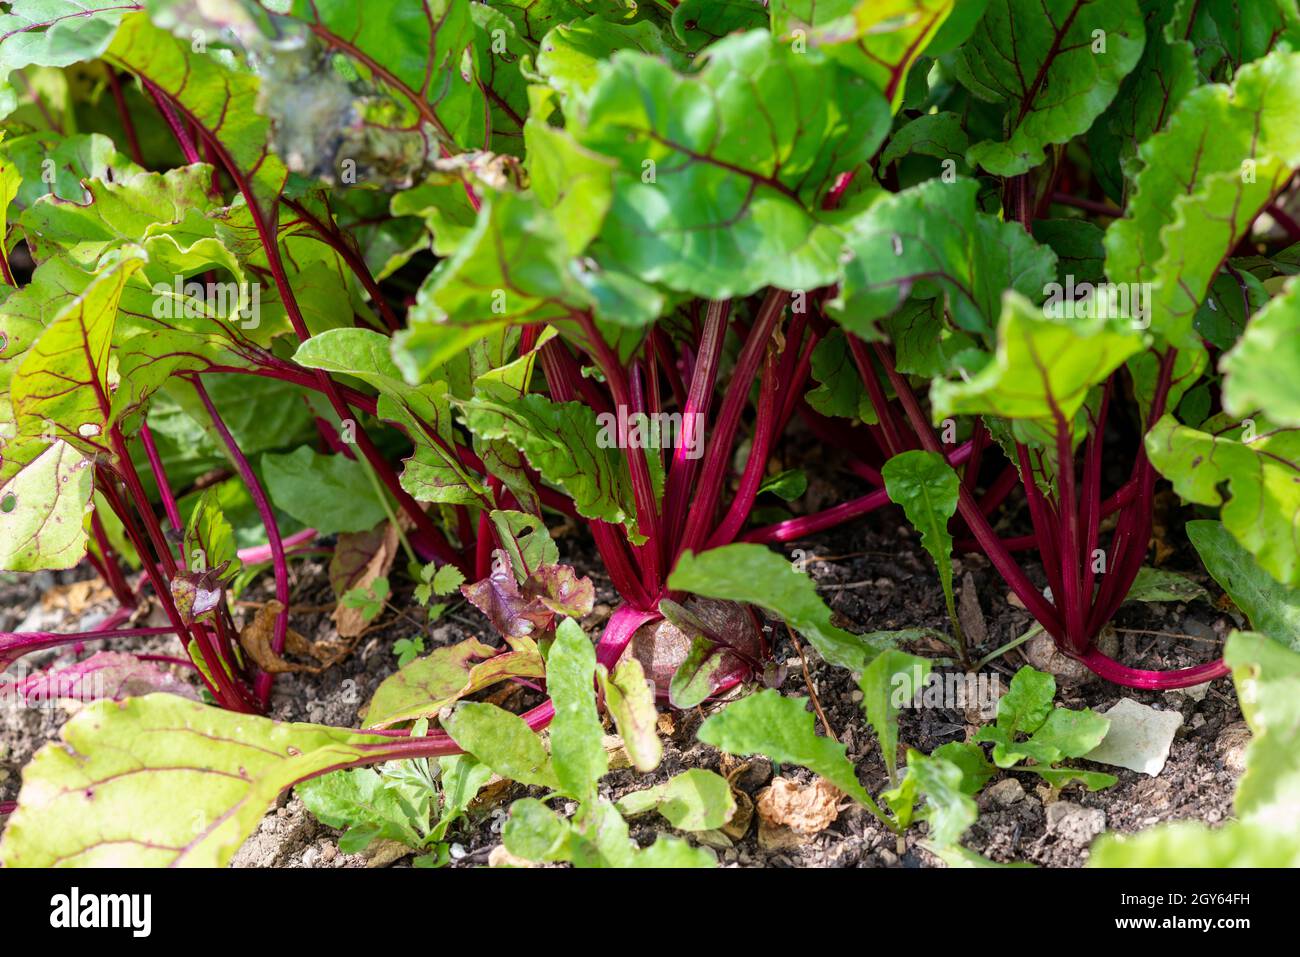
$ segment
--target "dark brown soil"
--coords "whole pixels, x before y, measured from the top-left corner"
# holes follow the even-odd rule
[[[1242,720],[1230,680],[1216,681],[1204,695],[1130,691],[1093,680],[1060,681],[1059,703],[1102,710],[1123,697],[1183,714],[1185,720],[1159,777],[1094,765],[1118,775],[1116,786],[1093,794],[1074,784],[1055,794],[1027,774],[1005,774],[1022,786],[992,781],[981,797],[981,817],[966,836],[965,845],[999,862],[1024,861],[1050,866],[1078,866],[1086,861],[1088,844],[1097,829],[1132,831],[1165,821],[1189,817],[1215,824],[1230,816]],[[802,548],[811,574],[844,627],[857,631],[946,626],[943,601],[932,564],[910,529],[888,510],[863,523],[790,546]],[[271,705],[274,718],[356,726],[359,711],[382,679],[397,669],[392,643],[415,632],[413,623],[388,613],[347,659],[319,676],[299,674],[280,677]],[[760,848],[753,826],[742,840],[718,847],[720,861],[741,866],[933,866],[939,862],[921,846],[925,827],[913,828],[901,856],[895,838],[858,807],[847,807],[830,827],[798,847]],[[1234,621],[1232,615],[1199,603],[1124,606],[1115,622],[1122,661],[1142,667],[1171,668],[1207,660],[1217,654]],[[337,832],[314,821],[296,798],[283,797],[235,861],[246,866],[363,866],[366,859],[337,852]],[[869,791],[879,793],[887,775],[873,736],[863,720],[853,675],[826,664],[805,644],[811,680],[825,712]],[[1021,635],[1031,623],[1028,614],[1009,602],[1006,588],[981,556],[969,555],[955,561],[956,581],[971,592],[962,599],[968,632],[986,631],[983,652]],[[653,785],[691,766],[730,771],[739,764],[693,738],[704,712],[674,713],[662,765],[648,776],[626,769],[612,772],[603,784],[610,798]],[[0,710],[0,801],[14,798],[20,768],[38,745],[50,739],[66,716],[61,711]],[[453,866],[482,865],[497,844],[509,801],[524,791],[498,788],[453,835]],[[902,743],[926,752],[974,734],[976,716],[960,710],[929,708],[905,711],[901,720]],[[598,608],[583,625],[596,635],[617,599],[605,578],[595,572],[589,543],[576,528],[559,538],[562,556],[596,581]],[[464,603],[452,607],[426,638],[426,650],[474,636],[493,642],[486,620]],[[55,579],[38,575],[0,585],[0,627],[13,628]],[[322,563],[311,559],[295,567],[293,603],[304,607],[332,601]],[[782,692],[807,696],[804,675],[784,629],[768,625],[777,658],[789,664]],[[309,638],[335,637],[327,613],[296,615],[293,626]],[[774,768],[762,758],[739,774],[738,784],[752,795],[768,783]],[[1006,682],[1024,661],[1021,646],[989,666]],[[666,824],[653,815],[633,822],[633,835],[645,842]],[[1174,555],[1166,564],[1185,569],[1217,595],[1217,588],[1182,555]],[[253,602],[269,597],[269,583],[258,585],[243,597]],[[517,709],[528,706],[533,693],[520,690],[507,706]],[[779,774],[809,780],[803,769],[781,768]],[[401,607],[406,596],[400,589],[394,603]],[[912,650],[943,655],[938,647]]]

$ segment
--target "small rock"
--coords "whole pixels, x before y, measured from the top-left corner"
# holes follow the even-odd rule
[[[1022,646],[1025,659],[1037,670],[1050,673],[1070,684],[1081,684],[1090,680],[1093,676],[1091,671],[1081,663],[1059,651],[1052,637],[1045,632],[1037,635]]]
[[[863,691],[859,690],[850,691],[849,698],[852,703],[858,703],[862,701],[864,697]]]
[[[734,786],[751,793],[755,792],[766,785],[772,780],[773,768],[772,762],[764,756],[756,755],[746,761],[731,779]]]
[[[1237,722],[1223,729],[1218,736],[1215,746],[1226,768],[1237,774],[1243,773],[1245,769],[1245,763],[1246,749],[1251,739],[1249,728],[1244,722]]]
[[[303,853],[301,861],[303,867],[310,868],[316,864],[320,857],[320,850],[314,846],[309,846]]]
[[[1183,723],[1182,714],[1172,711],[1161,711],[1127,698],[1123,698],[1102,715],[1110,719],[1110,728],[1099,746],[1084,757],[1088,760],[1141,772],[1153,777],[1163,770],[1176,732]]]
[[[1057,801],[1046,808],[1047,831],[1073,844],[1085,845],[1105,830],[1106,817],[1104,812],[1096,808],[1088,808],[1066,801]]]
[[[328,863],[332,862],[337,857],[338,851],[337,846],[331,843],[325,843],[320,851],[320,857],[323,862]]]
[[[464,846],[458,843],[452,843],[449,848],[449,855],[452,860],[460,860],[467,856],[468,852]]]
[[[982,796],[989,807],[1007,808],[1023,800],[1025,796],[1025,790],[1019,781],[1014,778],[1006,778],[987,788]]]
[[[779,851],[801,846],[810,838],[799,834],[787,827],[770,823],[760,816],[758,824],[757,840],[760,848],[766,851]]]

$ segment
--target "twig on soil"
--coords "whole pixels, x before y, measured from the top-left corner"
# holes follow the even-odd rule
[[[1224,644],[1222,639],[1204,637],[1183,633],[1178,633],[1156,630],[1124,628],[1116,627],[1115,631],[1120,633],[1146,635],[1175,638],[1214,644]]]
[[[839,740],[831,724],[824,713],[813,683],[810,677],[806,659],[802,647],[787,623],[786,630],[791,642],[800,658],[800,663],[805,683],[815,710],[821,721],[829,737],[838,744]]]

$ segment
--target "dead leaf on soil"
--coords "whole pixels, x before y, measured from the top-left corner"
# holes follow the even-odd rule
[[[325,667],[294,663],[288,661],[274,651],[272,645],[276,617],[284,606],[273,599],[257,610],[254,618],[241,629],[239,636],[240,645],[258,666],[267,674],[299,673],[319,674]],[[286,635],[286,650],[301,654],[303,649],[308,649],[307,653],[317,657],[311,650],[313,644],[294,630],[289,629]]]
[[[62,610],[72,615],[79,615],[94,605],[106,602],[112,598],[111,589],[99,579],[95,578],[55,586],[44,592],[41,599],[42,607],[48,611]]]
[[[787,827],[796,834],[810,836],[822,831],[837,819],[844,793],[820,776],[808,785],[801,785],[794,781],[783,777],[777,777],[758,794],[756,805],[760,823]]]
[[[975,581],[971,572],[967,571],[963,576],[957,611],[959,620],[963,630],[968,647],[979,647],[985,643],[988,637],[986,620],[979,602]]]
[[[336,597],[341,598],[347,592],[355,588],[367,588],[378,578],[387,575],[392,566],[398,550],[399,542],[397,528],[390,522],[386,522],[367,532],[340,534],[329,568],[329,580]],[[352,638],[362,635],[367,626],[362,609],[346,606],[339,602],[332,615],[339,637]]]
[[[371,844],[364,853],[366,858],[366,867],[371,868],[386,867],[415,852],[408,846],[397,841],[383,840]]]

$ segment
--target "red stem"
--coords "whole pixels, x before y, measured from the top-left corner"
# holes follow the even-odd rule
[[[283,606],[275,618],[272,640],[272,651],[278,655],[283,652],[288,630],[288,610],[291,602],[286,557],[276,518],[267,496],[253,469],[232,435],[198,376],[192,376],[190,380],[224,444],[252,499],[267,533],[274,570],[276,600]],[[254,691],[263,709],[269,702],[274,676],[266,672],[260,672],[255,679]]]

